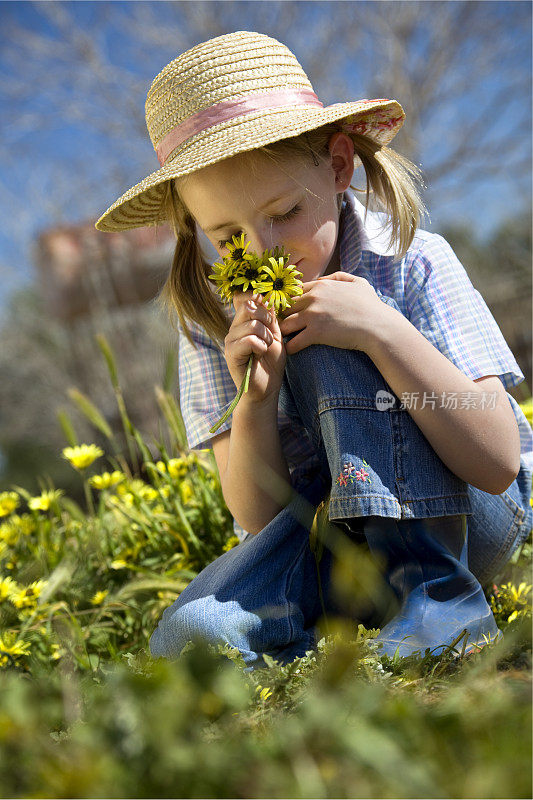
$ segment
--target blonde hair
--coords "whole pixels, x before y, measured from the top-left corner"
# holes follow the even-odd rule
[[[174,181],[167,182],[164,200],[166,216],[177,239],[170,273],[158,297],[158,302],[166,309],[173,328],[175,312],[186,337],[194,344],[188,322],[198,323],[211,339],[222,343],[230,327],[230,322],[208,276],[212,268],[203,256],[196,234],[196,223],[180,197]],[[380,145],[364,135],[350,134],[356,156],[360,159],[366,175],[365,210],[382,210],[389,216],[385,223],[390,225],[390,246],[394,248],[395,256],[398,260],[407,252],[425,210],[420,191],[422,186],[420,170],[413,163],[390,148]],[[275,162],[298,158],[312,158],[317,166],[317,157],[323,159],[330,157],[328,146],[332,134],[343,130],[336,121],[311,131],[258,148],[247,155],[260,152]],[[338,194],[339,212],[342,202],[342,195]]]

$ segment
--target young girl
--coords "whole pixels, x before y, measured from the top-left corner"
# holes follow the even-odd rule
[[[172,268],[163,295],[178,314],[180,401],[190,448],[213,447],[225,500],[242,542],[203,570],[164,613],[149,642],[152,656],[177,657],[188,640],[200,637],[238,647],[250,669],[262,665],[264,652],[286,663],[314,647],[320,614],[340,609],[332,591],[332,548],[326,547],[317,566],[309,535],[317,507],[351,538],[364,541],[375,565],[379,565],[395,603],[351,611],[354,617],[380,626],[381,652],[403,656],[430,648],[437,654],[466,631],[467,652],[500,635],[482,589],[501,569],[531,530],[530,492],[533,468],[533,435],[516,401],[505,390],[525,379],[488,309],[444,238],[418,229],[422,211],[416,167],[387,146],[405,120],[401,105],[391,100],[366,100],[323,107],[295,56],[280,42],[259,33],[235,32],[199,44],[172,61],[153,81],[146,102],[147,127],[161,166],[112,205],[95,225],[102,232],[170,221],[178,238]],[[200,248],[196,231],[201,228],[222,259],[242,234],[256,253],[281,245],[303,276],[304,291],[279,320],[246,282],[231,307],[224,307],[208,276],[212,270]],[[215,435],[209,432],[233,399],[252,352],[255,358],[248,391]],[[354,168],[362,165],[367,176],[366,209],[350,190]]]

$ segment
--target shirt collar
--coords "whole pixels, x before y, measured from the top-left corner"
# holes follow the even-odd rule
[[[390,223],[383,228],[384,215],[376,212],[367,211],[365,220],[365,206],[356,199],[352,190],[348,189],[344,193],[344,197],[341,212],[341,238],[339,251],[341,271],[355,273],[361,261],[363,252],[368,251],[378,255],[387,256],[394,256],[394,249],[389,247]]]

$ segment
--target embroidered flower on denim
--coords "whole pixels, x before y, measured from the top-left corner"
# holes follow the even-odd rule
[[[371,483],[371,480],[369,476],[369,472],[364,468],[370,466],[363,458],[362,460],[364,466],[357,470],[352,461],[344,462],[343,469],[337,478],[335,482],[342,486],[347,486],[349,482],[353,484],[354,482],[354,475],[356,481],[361,481]]]

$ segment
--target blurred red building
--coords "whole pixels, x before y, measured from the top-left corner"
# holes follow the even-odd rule
[[[35,259],[43,299],[51,314],[56,318],[68,321],[106,309],[138,305],[153,300],[161,288],[169,271],[175,242],[175,238],[168,226],[146,227],[123,232],[103,233],[96,230],[92,221],[82,224],[56,227],[40,234],[36,242]]]

